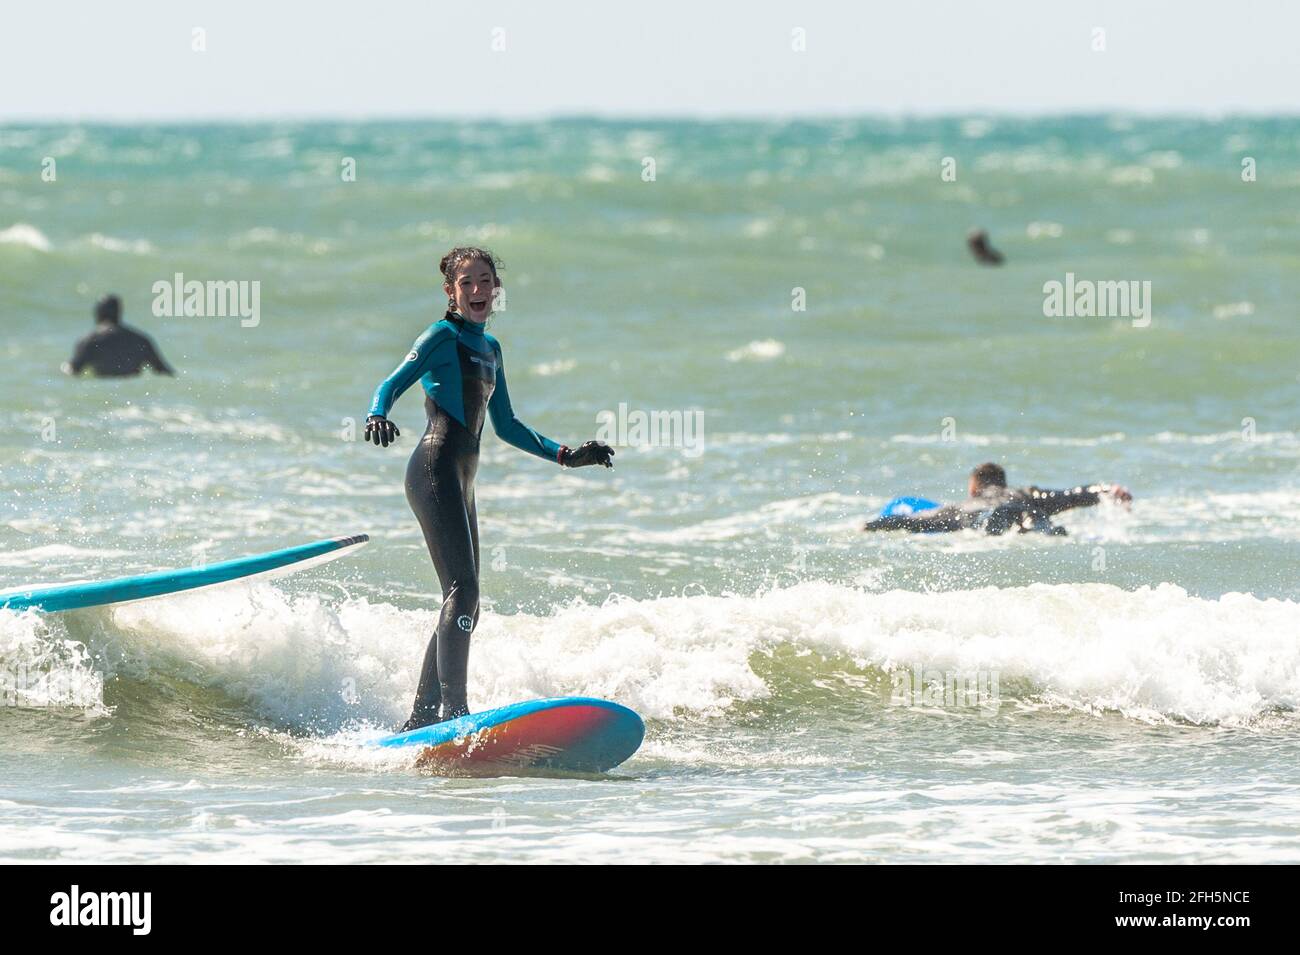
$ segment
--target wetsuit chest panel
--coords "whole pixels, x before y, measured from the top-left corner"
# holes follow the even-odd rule
[[[511,406],[499,344],[481,329],[450,315],[433,325],[417,339],[406,360],[379,385],[372,398],[370,414],[386,417],[399,397],[418,380],[422,383],[429,403],[435,415],[442,415],[462,425],[473,438],[476,447],[486,417],[491,417],[497,434],[510,445],[549,461],[555,462],[562,446],[530,428],[518,419]]]
[[[463,339],[457,342],[457,351],[460,375],[465,427],[476,436],[481,433],[490,399],[494,390],[497,374],[497,362],[495,354],[490,350],[479,350]]]

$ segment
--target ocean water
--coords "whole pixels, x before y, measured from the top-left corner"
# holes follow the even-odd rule
[[[570,120],[507,124],[404,123],[218,126],[0,126],[0,588],[187,566],[352,532],[373,536],[358,555],[288,578],[58,616],[0,611],[0,859],[112,862],[463,861],[1295,862],[1300,856],[1300,344],[1300,119],[1096,117],[697,123]],[[470,661],[475,709],[542,695],[592,694],[632,705],[648,720],[644,749],[607,777],[444,778],[360,744],[404,718],[439,601],[436,580],[402,490],[403,468],[424,414],[414,392],[393,411],[404,436],[387,451],[354,440],[374,388],[442,309],[435,261],[453,242],[489,245],[505,259],[506,308],[493,318],[520,417],[569,445],[593,436],[608,418],[675,412],[684,428],[618,448],[615,471],[560,471],[486,436],[478,481],[485,607]],[[1014,483],[1124,482],[1136,500],[1064,515],[1068,538],[863,535],[857,527],[895,493],[957,499],[973,465],[1001,461]],[[98,296],[111,290],[180,372],[176,379],[72,380],[59,373]],[[1150,317],[1045,317],[1044,283],[1077,280],[1150,282]],[[258,317],[153,315],[153,284],[184,278],[260,283]],[[1007,264],[980,269],[963,246],[970,227],[987,227]]]

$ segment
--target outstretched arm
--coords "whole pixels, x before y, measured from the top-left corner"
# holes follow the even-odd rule
[[[560,463],[561,445],[533,430],[518,419],[514,412],[509,395],[500,349],[496,351],[497,366],[495,387],[488,408],[494,431],[506,442],[522,450],[553,462]]]
[[[1029,487],[1027,490],[1035,510],[1049,516],[1074,508],[1095,506],[1100,500],[1103,494],[1108,494],[1124,504],[1132,500],[1132,496],[1125,487],[1106,483],[1095,483],[1087,486],[1077,486],[1071,489],[1057,490]]]
[[[435,324],[417,339],[405,359],[378,387],[373,396],[366,423],[364,440],[386,447],[401,434],[394,424],[386,419],[395,401],[418,380],[435,363],[435,352],[439,346],[454,339],[454,334]]]
[[[381,382],[374,393],[369,411],[372,416],[386,417],[397,399],[422,377],[433,362],[434,353],[437,347],[454,338],[454,334],[448,330],[436,325],[431,327],[416,340],[403,362]]]

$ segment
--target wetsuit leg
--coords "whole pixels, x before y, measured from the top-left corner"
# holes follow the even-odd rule
[[[415,728],[437,720],[451,718],[468,712],[466,696],[467,667],[470,637],[478,618],[479,602],[477,531],[473,495],[473,482],[477,464],[478,442],[466,428],[428,401],[429,426],[408,463],[406,482],[407,499],[420,524],[442,589],[443,603],[436,629],[426,652],[412,714],[406,728]]]

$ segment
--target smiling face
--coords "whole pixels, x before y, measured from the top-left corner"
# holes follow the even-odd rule
[[[480,257],[465,261],[457,269],[454,277],[443,285],[450,300],[454,301],[456,312],[475,323],[485,323],[492,312],[494,292],[500,283],[491,266]]]

